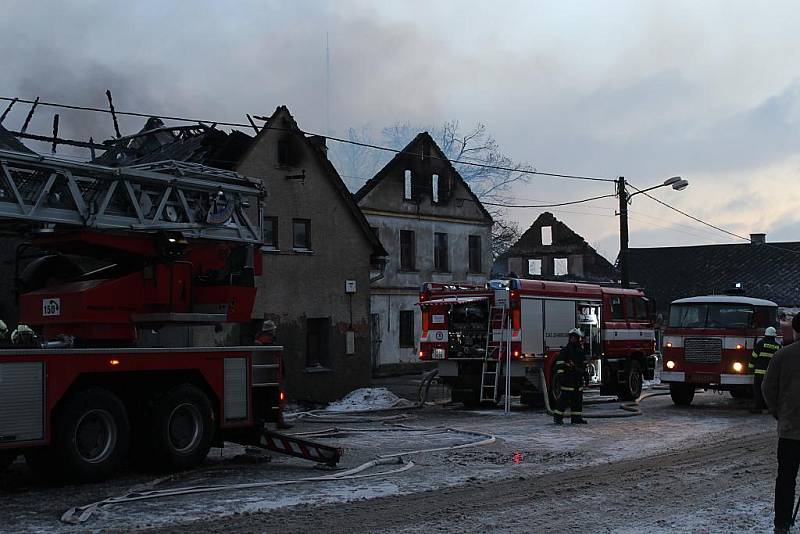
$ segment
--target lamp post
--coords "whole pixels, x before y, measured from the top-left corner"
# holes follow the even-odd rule
[[[619,265],[621,273],[621,284],[623,288],[630,288],[629,257],[628,204],[633,196],[662,187],[670,186],[677,191],[681,191],[688,187],[689,182],[677,176],[666,179],[663,183],[629,194],[626,189],[626,183],[624,177],[619,177],[617,181],[617,194],[619,198],[620,214],[620,246]]]

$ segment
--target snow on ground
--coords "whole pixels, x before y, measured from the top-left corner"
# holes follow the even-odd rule
[[[316,438],[321,442],[346,449],[341,466],[348,469],[384,454],[465,444],[481,439],[475,436],[445,430],[449,428],[494,434],[499,439],[494,445],[411,455],[415,467],[401,474],[347,481],[320,482],[177,497],[105,507],[82,528],[112,530],[174,525],[215,517],[261,511],[299,504],[320,504],[410,493],[470,483],[474,480],[492,480],[539,474],[655,454],[733,435],[747,435],[775,428],[770,417],[750,415],[745,404],[726,395],[698,394],[694,405],[688,409],[674,407],[667,395],[643,401],[643,416],[614,419],[590,419],[589,426],[553,426],[552,419],[542,412],[516,409],[507,417],[499,410],[468,411],[459,407],[422,409],[409,412],[403,428],[379,423],[322,424],[302,419],[290,432],[312,432],[339,425],[344,428],[332,438]],[[162,489],[199,485],[231,484],[316,477],[327,474],[306,461],[275,455],[271,463],[243,463],[237,455],[243,451],[235,447],[222,453],[214,449],[205,465],[192,471],[160,478],[136,472],[102,484],[55,489],[29,478],[23,465],[15,465],[13,472],[21,480],[9,489],[0,489],[4,505],[0,510],[0,524],[16,532],[54,531],[75,532],[75,528],[57,521],[64,510],[137,489]],[[730,504],[737,531],[762,531],[772,493],[762,479],[763,488],[740,487],[739,498]],[[384,388],[359,390],[335,404],[333,412],[393,407],[399,399]],[[721,519],[713,506],[691,519],[676,514],[674,521],[650,524],[637,532],[704,531],[702,526]],[[617,403],[587,406],[585,413],[621,413]],[[372,471],[391,469],[388,465]],[[755,513],[760,519],[748,520]]]
[[[397,406],[409,405],[410,403],[404,399],[403,400],[383,386],[376,388],[361,388],[351,392],[342,399],[329,404],[326,410],[338,412],[361,411],[390,408]]]

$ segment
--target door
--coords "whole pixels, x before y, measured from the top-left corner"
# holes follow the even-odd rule
[[[380,325],[380,314],[374,312],[371,316],[371,352],[372,366],[373,370],[377,369],[380,363],[381,330]]]

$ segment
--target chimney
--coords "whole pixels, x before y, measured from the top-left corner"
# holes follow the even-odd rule
[[[312,145],[319,149],[323,154],[327,154],[326,137],[317,135],[313,135],[308,137],[308,139]]]
[[[753,234],[750,234],[750,240],[752,244],[765,244],[766,240],[766,234],[762,233],[757,233]]]

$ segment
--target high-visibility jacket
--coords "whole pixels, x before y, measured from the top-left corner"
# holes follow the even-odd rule
[[[564,391],[581,391],[583,388],[583,376],[587,359],[587,350],[581,345],[573,345],[569,344],[562,348],[555,363],[555,371],[561,378],[561,389]]]
[[[773,355],[781,348],[781,344],[777,341],[775,337],[769,336],[758,341],[755,346],[750,358],[749,367],[755,375],[762,375],[766,374],[769,363]]]

